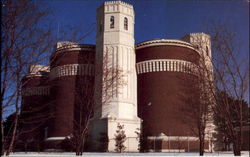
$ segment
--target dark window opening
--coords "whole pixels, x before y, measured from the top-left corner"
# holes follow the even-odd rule
[[[124,21],[124,29],[127,30],[128,30],[128,20],[125,16]]]
[[[114,28],[114,16],[111,16],[110,21],[110,27],[111,29]]]

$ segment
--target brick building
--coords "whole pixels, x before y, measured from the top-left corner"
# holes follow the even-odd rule
[[[193,33],[186,35],[181,39],[159,39],[151,40],[136,44],[134,40],[134,10],[132,5],[119,1],[107,1],[97,9],[97,28],[96,45],[79,44],[70,42],[58,42],[50,59],[50,66],[42,66],[36,65],[30,68],[30,72],[24,79],[28,77],[32,78],[23,84],[23,106],[22,111],[25,112],[25,106],[29,106],[33,105],[42,106],[46,104],[50,104],[47,113],[52,116],[45,120],[39,127],[39,132],[31,129],[30,133],[38,133],[40,136],[31,135],[34,140],[27,140],[32,137],[26,135],[24,139],[20,137],[19,141],[23,142],[27,145],[26,149],[35,150],[33,141],[43,150],[51,151],[56,150],[63,150],[63,143],[67,137],[71,135],[74,130],[74,123],[79,111],[78,107],[82,99],[87,101],[87,97],[93,97],[92,103],[94,104],[89,126],[87,146],[91,151],[99,151],[98,149],[102,143],[100,140],[102,133],[106,134],[109,140],[107,147],[108,151],[114,151],[115,147],[114,136],[118,123],[124,125],[124,129],[127,139],[125,143],[126,149],[125,151],[134,152],[138,151],[139,140],[137,138],[136,130],[141,130],[147,151],[165,151],[174,152],[199,150],[199,144],[197,135],[190,126],[190,122],[185,121],[186,117],[184,110],[190,106],[191,102],[184,99],[189,96],[182,92],[187,89],[193,89],[193,84],[187,80],[196,77],[195,69],[199,66],[202,57],[211,58],[211,44],[209,35],[202,33]],[[105,79],[103,75],[107,66],[103,63],[110,65],[112,69],[119,69],[123,72],[122,79],[125,80],[125,85],[119,86],[114,82],[110,90],[104,90]],[[210,136],[206,135],[205,149],[210,152],[213,148]],[[111,91],[111,96],[108,102],[103,101]],[[192,93],[198,99],[200,93],[196,91]],[[212,69],[211,65],[207,59],[206,63]],[[213,127],[208,133],[210,135],[213,131]],[[199,41],[202,41],[202,45],[198,45]],[[86,89],[85,92],[81,93],[82,89]],[[22,128],[27,128],[24,124]],[[20,145],[19,149],[24,149]],[[45,78],[46,81],[40,81]]]

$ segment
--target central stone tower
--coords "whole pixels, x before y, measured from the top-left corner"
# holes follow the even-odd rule
[[[102,140],[105,135],[108,140],[107,150],[111,151],[115,151],[115,136],[118,124],[124,125],[124,130],[127,138],[124,144],[128,152],[138,151],[138,141],[136,131],[140,130],[140,120],[137,116],[137,79],[135,65],[136,60],[135,56],[134,41],[134,11],[132,5],[119,1],[110,1],[105,3],[97,9],[97,25],[96,48],[96,65],[95,94],[94,116],[91,121],[90,134],[91,141],[95,141],[96,149],[104,148],[105,146],[100,146],[104,143]]]

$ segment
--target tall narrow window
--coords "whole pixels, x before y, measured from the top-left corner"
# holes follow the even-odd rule
[[[111,29],[114,28],[114,24],[115,20],[114,22],[114,16],[111,16],[110,19],[110,27]]]
[[[128,20],[126,16],[124,19],[124,29],[127,30],[128,30]]]

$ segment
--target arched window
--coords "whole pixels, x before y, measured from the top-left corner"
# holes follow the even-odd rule
[[[111,29],[114,28],[114,24],[115,20],[114,22],[114,16],[111,16],[110,19],[110,27]]]
[[[128,20],[126,16],[124,19],[124,29],[127,30],[128,30]]]

